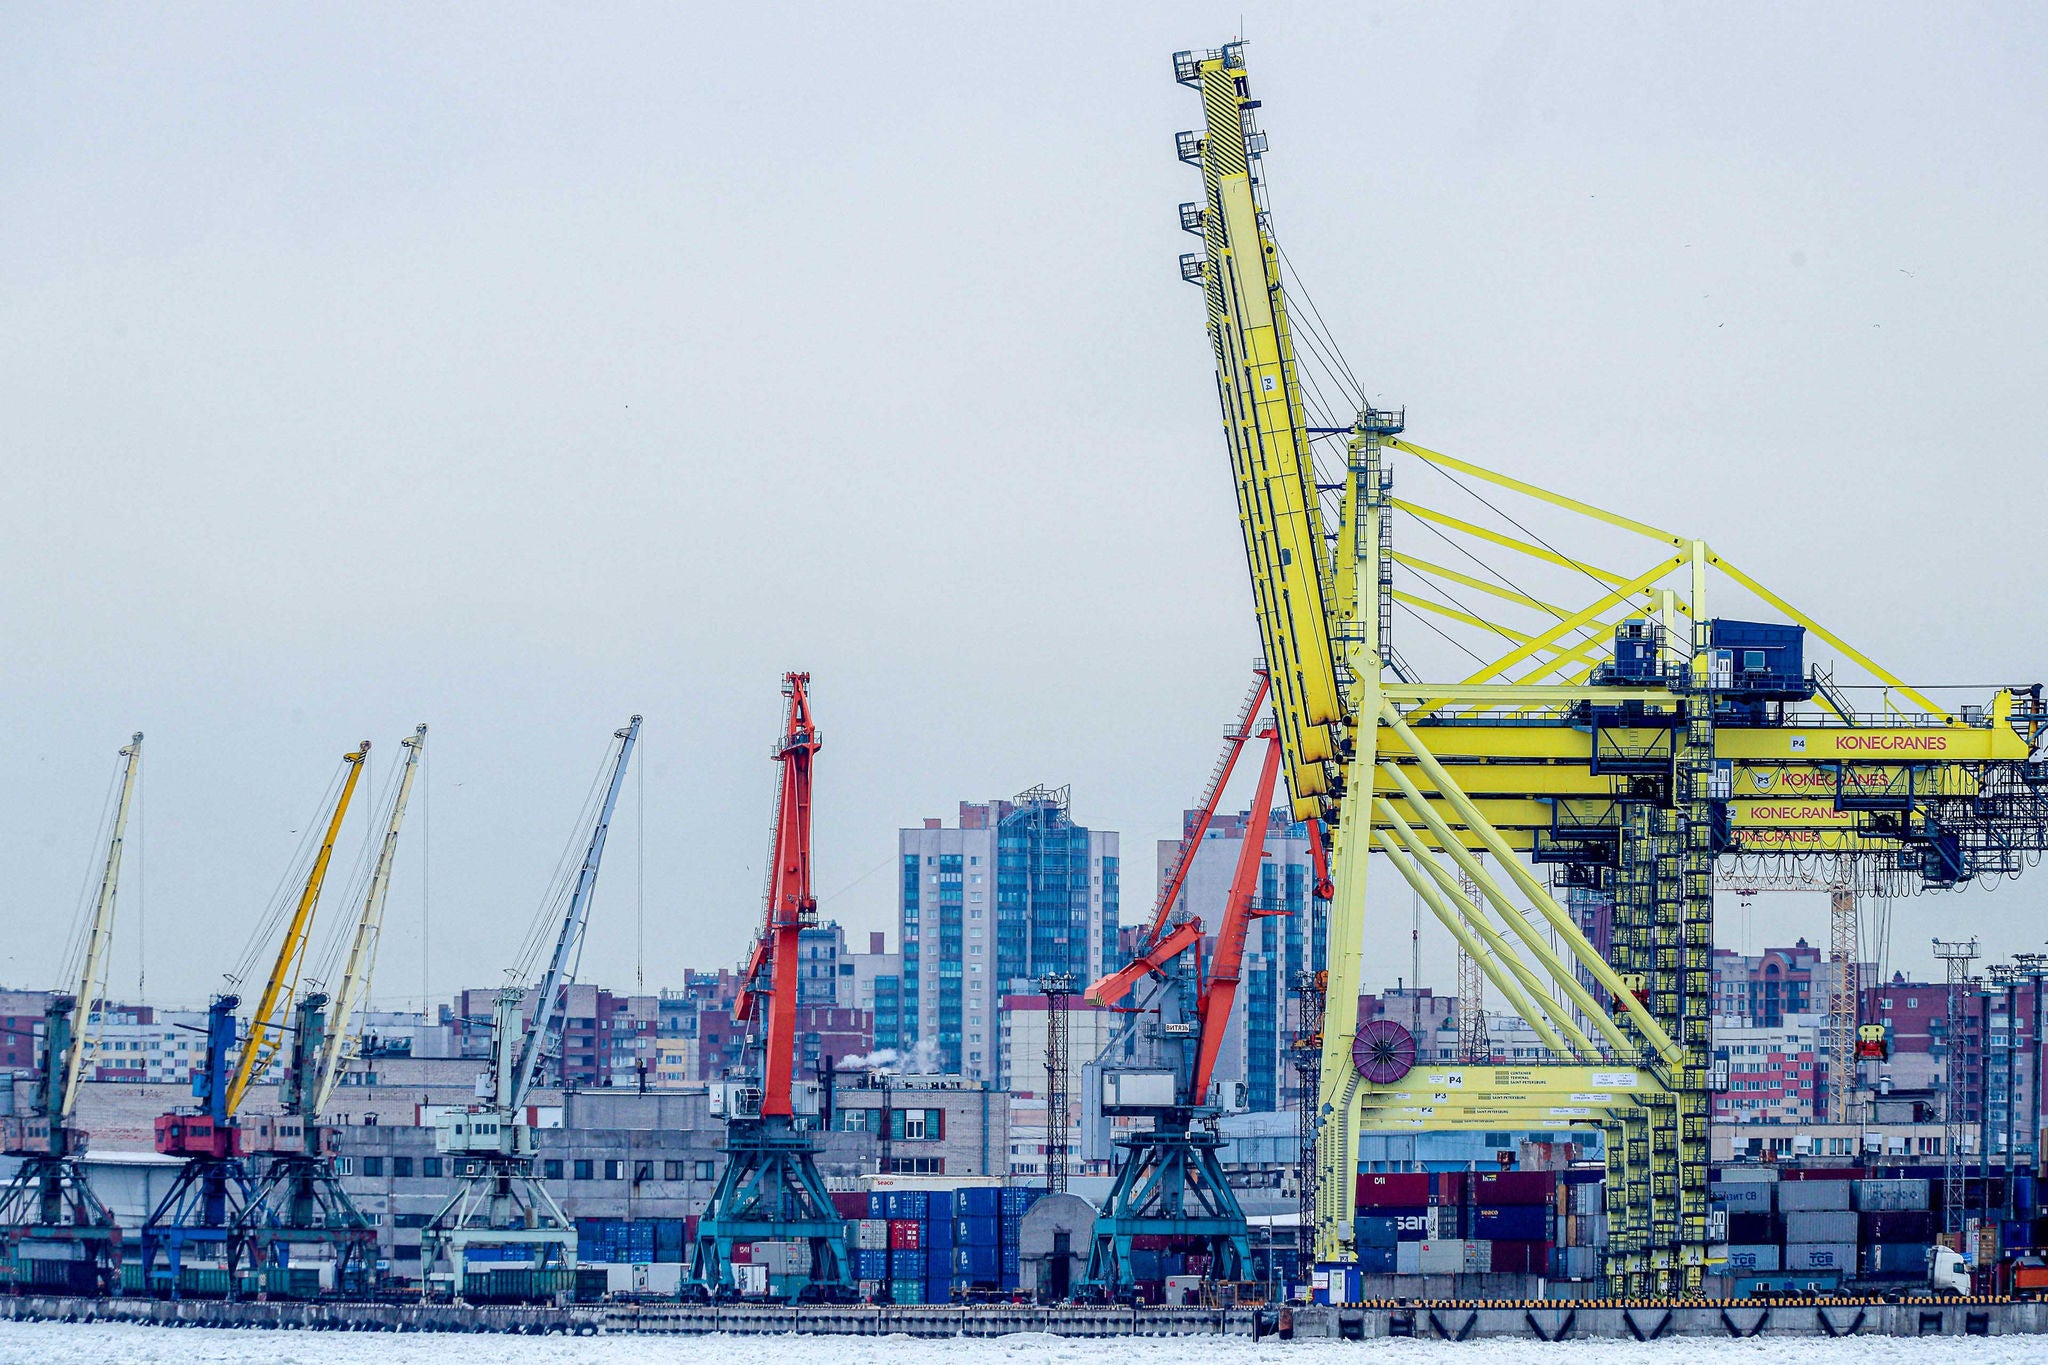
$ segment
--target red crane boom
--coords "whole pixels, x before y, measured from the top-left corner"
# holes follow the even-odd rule
[[[1242,841],[1199,1008],[1200,1046],[1188,1102],[1204,1104],[1240,979],[1245,945],[1252,918],[1285,912],[1256,907],[1253,902],[1260,878],[1271,805],[1281,754],[1278,730],[1269,724],[1261,733],[1269,742]]]
[[[800,937],[801,931],[815,922],[816,902],[812,889],[812,761],[823,742],[813,725],[807,694],[809,673],[785,673],[783,693],[789,700],[782,734],[772,758],[782,765],[763,929],[746,965],[739,1017],[752,1017],[757,993],[767,995],[763,1064],[762,1116],[791,1118]],[[760,982],[764,972],[769,979],[765,989]]]

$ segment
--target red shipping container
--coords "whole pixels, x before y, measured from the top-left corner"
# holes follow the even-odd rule
[[[1553,1202],[1557,1178],[1555,1172],[1537,1171],[1474,1172],[1470,1177],[1473,1201],[1488,1205],[1515,1204],[1549,1204]]]
[[[1405,1208],[1426,1207],[1429,1199],[1431,1176],[1427,1173],[1367,1173],[1357,1177],[1356,1205],[1360,1208],[1400,1207]]]
[[[1550,1269],[1551,1242],[1546,1241],[1520,1241],[1496,1240],[1492,1243],[1492,1269],[1493,1273],[1532,1274],[1548,1275]]]
[[[1851,1180],[1869,1178],[1867,1168],[1857,1167],[1804,1168],[1781,1165],[1778,1169],[1778,1178],[1782,1181],[1817,1180]]]
[[[921,1223],[917,1220],[892,1219],[888,1221],[890,1250],[917,1250],[921,1248]]]
[[[1432,1175],[1432,1193],[1431,1202],[1443,1205],[1461,1205],[1464,1201],[1466,1172],[1440,1172]]]
[[[856,1191],[852,1192],[832,1192],[830,1196],[834,1209],[842,1219],[865,1219],[868,1215],[868,1196],[865,1192]]]
[[[1133,1234],[1131,1241],[1132,1249],[1143,1251],[1165,1251],[1169,1249],[1169,1237],[1162,1234]]]
[[[732,1248],[730,1258],[731,1264],[752,1264],[752,1243],[735,1243]]]

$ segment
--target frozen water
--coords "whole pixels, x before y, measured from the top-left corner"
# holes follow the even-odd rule
[[[1032,1334],[992,1339],[914,1339],[906,1337],[547,1337],[323,1333],[0,1322],[0,1365],[890,1365],[1319,1365],[1673,1365],[1705,1360],[1720,1365],[2030,1365],[2047,1357],[2041,1337],[1913,1339],[1689,1339],[1647,1344],[1575,1340],[1560,1346],[1528,1341],[1428,1343],[1401,1340],[1363,1343],[1249,1341],[1243,1338],[1071,1339]]]

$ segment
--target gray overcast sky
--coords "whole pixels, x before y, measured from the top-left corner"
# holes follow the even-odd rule
[[[823,731],[816,851],[825,909],[857,931],[891,924],[893,830],[971,799],[1069,781],[1079,820],[1124,833],[1127,907],[1150,903],[1152,854],[1205,774],[1256,647],[1197,292],[1178,281],[1176,204],[1196,193],[1171,137],[1200,118],[1167,57],[1249,29],[1278,231],[1370,391],[1407,405],[1414,439],[1706,537],[1916,680],[1984,683],[2047,676],[2036,484],[2048,241],[2043,12],[2034,6],[1215,5],[1161,7],[11,7],[0,21],[0,519],[1,743],[0,981],[53,981],[116,748],[132,728],[149,732],[145,853],[125,904],[115,989],[133,994],[145,907],[150,997],[198,1000],[242,949],[341,751],[372,737],[382,777],[412,723],[430,721],[434,991],[495,982],[539,896],[611,728],[645,713],[647,981],[738,959],[757,914],[782,669],[809,668]],[[1929,934],[1977,931],[2000,953],[2046,937],[2048,871],[1996,893],[1900,904],[1894,959],[1919,963]],[[593,928],[586,978],[632,982],[636,804],[631,786]],[[394,897],[378,998],[417,997],[421,866],[415,826]],[[1826,931],[1816,903],[1759,906],[1753,938]],[[1390,932],[1405,939],[1406,897],[1381,892]],[[1372,955],[1371,980],[1406,969],[1393,951]]]

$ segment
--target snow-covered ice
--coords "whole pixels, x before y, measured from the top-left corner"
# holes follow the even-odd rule
[[[1427,1343],[1401,1340],[1363,1343],[1249,1341],[1242,1338],[1070,1339],[1031,1334],[992,1339],[914,1339],[906,1337],[546,1337],[323,1333],[0,1322],[0,1365],[940,1365],[1202,1365],[1355,1365],[1528,1365],[1670,1365],[1703,1361],[1716,1365],[2028,1365],[2048,1359],[2048,1341],[2035,1337],[1912,1339],[1685,1339],[1646,1344],[1576,1340],[1556,1346],[1530,1341]]]

